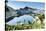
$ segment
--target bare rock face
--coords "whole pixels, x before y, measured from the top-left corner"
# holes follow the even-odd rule
[[[12,16],[17,16],[16,12],[17,13],[13,8],[12,8],[8,6],[7,5],[8,11],[6,9],[6,18],[8,18]]]

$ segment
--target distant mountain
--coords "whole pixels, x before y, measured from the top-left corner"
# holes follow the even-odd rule
[[[17,11],[17,14],[21,15],[28,14],[32,14],[34,12],[32,11],[38,10],[33,8],[27,7],[23,7],[25,8],[21,8],[15,11]]]
[[[43,9],[36,9],[28,7],[26,7],[22,10],[28,10],[29,11],[30,9],[30,12],[40,14],[44,14],[45,12],[45,10]]]
[[[27,7],[27,6],[23,8],[20,8],[20,10],[37,10],[35,8]]]
[[[22,9],[26,10],[36,10],[36,9],[29,7],[28,8],[27,6]]]
[[[45,10],[44,12],[44,8],[43,10],[41,9],[35,9],[30,7],[26,7],[22,8],[16,10],[9,6],[7,6],[8,11],[7,9],[6,11],[6,15],[7,17],[12,16],[17,16],[17,13],[19,17],[20,16],[26,14],[30,14],[35,13],[40,14],[44,14]]]
[[[15,17],[19,17],[26,14],[34,14],[32,13],[40,14],[44,14],[45,11],[41,9],[42,10],[38,9],[30,8],[31,7],[26,7],[15,10],[11,7],[9,6],[7,6],[8,10],[8,12],[6,9],[6,22],[14,18]],[[10,19],[9,20],[9,18],[10,18]]]
[[[26,14],[30,14],[35,13],[40,14],[44,14],[45,11],[41,9],[42,10],[38,9],[35,9],[30,7],[26,7],[22,8],[16,10],[9,6],[5,7],[7,8],[6,11],[6,17],[16,16],[20,16]],[[7,9],[8,9],[8,10],[7,11]]]

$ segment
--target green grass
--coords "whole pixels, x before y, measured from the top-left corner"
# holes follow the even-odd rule
[[[32,24],[26,24],[18,25],[14,26],[6,25],[6,30],[19,30],[30,29],[44,29],[43,25],[44,27],[44,24],[40,24],[34,23]]]

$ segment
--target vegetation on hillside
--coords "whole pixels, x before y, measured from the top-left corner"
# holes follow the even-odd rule
[[[32,23],[31,24],[28,20],[29,24],[20,24],[22,25],[18,24],[16,26],[12,25],[14,26],[10,25],[7,25],[6,23],[6,30],[19,30],[30,29],[44,29],[45,24],[43,22],[44,20],[43,19],[45,18],[44,14],[34,14],[34,16],[38,16],[40,20],[39,22],[41,21],[40,25],[38,22],[37,24],[37,21],[36,21]],[[40,19],[40,18],[41,18],[42,19]]]

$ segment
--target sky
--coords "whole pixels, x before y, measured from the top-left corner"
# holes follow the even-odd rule
[[[43,9],[45,4],[42,2],[29,2],[17,1],[10,1],[6,4],[9,6],[15,9],[23,8],[27,6],[32,8]]]
[[[44,2],[46,0],[7,0],[10,1],[27,1],[38,2]]]

